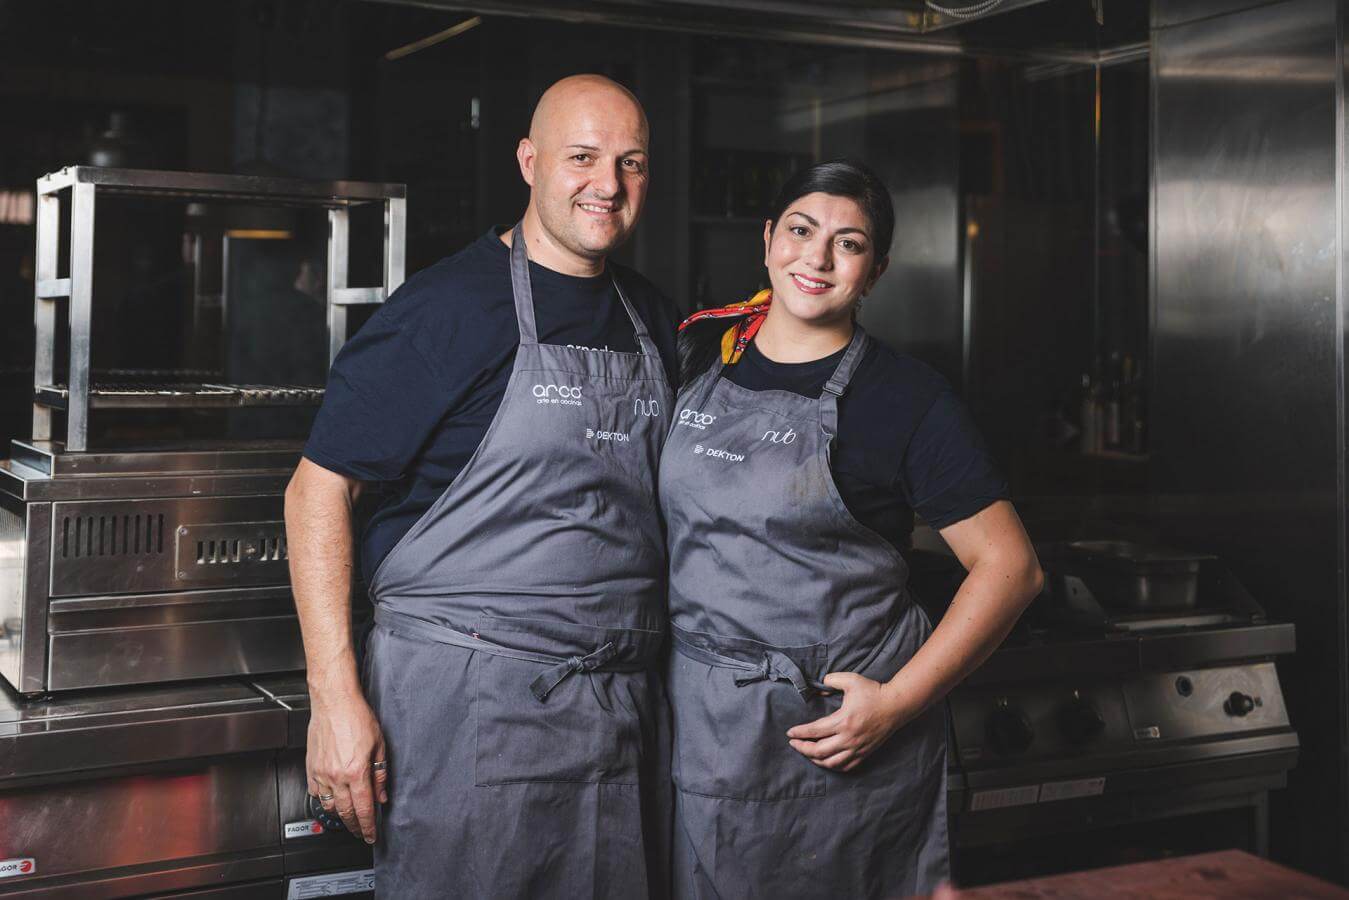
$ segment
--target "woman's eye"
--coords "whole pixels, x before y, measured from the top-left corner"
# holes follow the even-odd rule
[[[800,237],[804,237],[808,235],[808,230],[805,226],[795,225],[790,228],[791,233]]]
[[[858,252],[863,248],[856,241],[845,239],[840,242],[842,247],[849,252]]]

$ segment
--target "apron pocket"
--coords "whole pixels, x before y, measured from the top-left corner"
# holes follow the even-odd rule
[[[530,685],[546,667],[542,664],[477,652],[475,783],[481,786],[528,782],[559,782],[637,784],[643,749],[644,718],[640,711],[649,707],[650,673],[606,671],[573,674],[561,681],[542,702],[531,692]]]
[[[735,670],[712,666],[676,653],[672,654],[670,691],[675,730],[674,780],[679,790],[704,796],[754,801],[818,797],[826,793],[827,773],[789,746],[787,729],[827,715],[837,709],[840,701],[836,696],[823,697],[812,693],[806,700],[788,683],[765,680],[737,686]]]

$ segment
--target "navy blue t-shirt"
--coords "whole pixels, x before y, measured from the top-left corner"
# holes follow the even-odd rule
[[[469,246],[410,277],[343,347],[331,368],[325,396],[303,454],[321,467],[365,482],[379,482],[384,496],[366,527],[361,544],[362,574],[370,578],[384,557],[452,482],[479,446],[503,398],[520,339],[509,273],[509,251],[496,227]],[[622,352],[638,351],[634,329],[608,274],[587,278],[566,275],[529,263],[539,342]],[[673,383],[677,369],[674,336],[676,318],[672,304],[647,280],[630,269],[609,263],[656,344]]]
[[[838,434],[832,460],[835,482],[848,510],[860,522],[902,550],[910,547],[915,511],[932,527],[940,529],[969,517],[1008,495],[1008,487],[963,405],[943,376],[923,363],[873,340],[838,403]],[[847,348],[828,357],[804,363],[779,363],[766,358],[752,342],[736,365],[723,367],[723,377],[750,390],[776,389],[818,398]]]

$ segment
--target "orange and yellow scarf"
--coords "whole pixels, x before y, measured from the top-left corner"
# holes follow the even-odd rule
[[[763,323],[771,306],[772,289],[763,289],[747,300],[716,308],[698,311],[684,320],[679,327],[680,332],[693,323],[712,319],[733,318],[740,319],[726,330],[721,339],[721,356],[723,365],[737,363]]]

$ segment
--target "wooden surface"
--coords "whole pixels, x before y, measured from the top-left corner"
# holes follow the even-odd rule
[[[959,890],[951,894],[939,890],[933,900],[1048,900],[1174,900],[1273,898],[1277,900],[1347,900],[1348,890],[1241,851],[1231,850]]]

